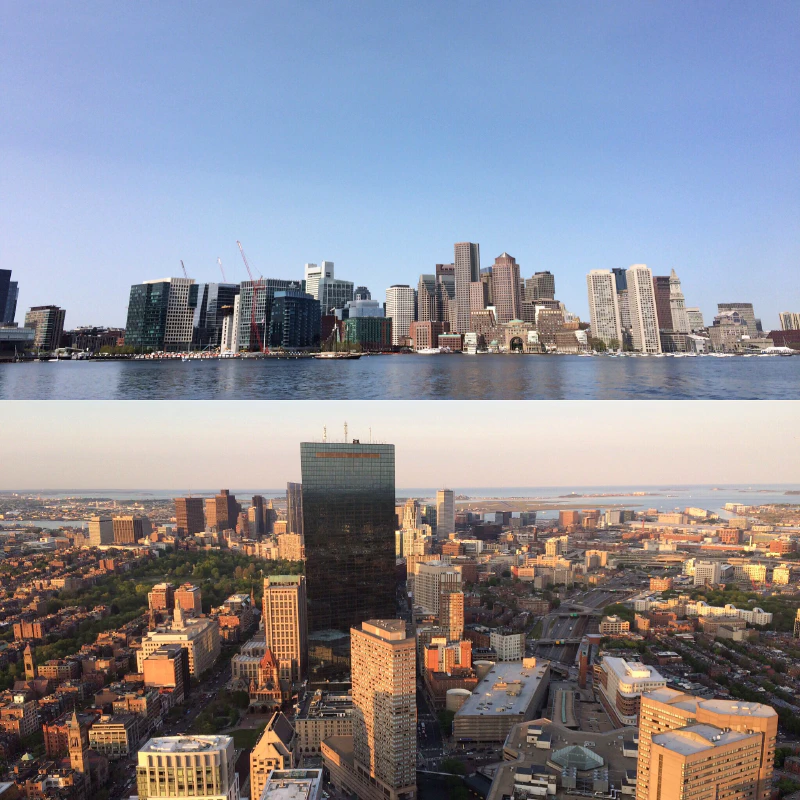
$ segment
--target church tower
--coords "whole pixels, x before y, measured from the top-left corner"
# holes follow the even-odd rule
[[[26,681],[33,681],[36,677],[36,668],[33,655],[30,644],[28,644],[24,651],[24,663],[25,677]]]
[[[88,749],[88,736],[84,736],[84,730],[81,726],[75,711],[74,710],[69,725],[68,733],[70,766],[77,772],[81,773],[84,777],[87,793],[91,785],[91,778],[89,766]]]

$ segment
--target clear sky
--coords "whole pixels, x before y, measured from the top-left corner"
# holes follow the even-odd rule
[[[17,489],[201,490],[224,486],[275,488],[300,479],[299,442],[321,440],[325,425],[329,441],[343,441],[343,422],[349,422],[349,438],[380,441],[396,444],[397,487],[460,487],[569,486],[683,484],[800,484],[800,419],[795,402],[785,401],[585,401],[452,401],[186,402],[120,401],[110,402],[4,401],[4,416],[15,423],[4,427],[0,485],[5,491]]]
[[[453,241],[479,241],[485,266],[505,249],[517,258],[525,275],[547,268],[556,274],[557,296],[588,319],[585,274],[591,269],[646,263],[659,275],[677,269],[689,306],[700,305],[709,322],[719,301],[752,301],[766,328],[777,327],[777,312],[800,309],[800,7],[796,0],[651,2],[307,2],[35,2],[4,0],[0,28],[0,267],[12,268],[21,288],[18,321],[31,304],[57,303],[67,309],[66,324],[125,325],[129,286],[144,279],[180,275],[179,258],[196,280],[219,280],[216,257],[221,255],[229,280],[246,278],[235,243],[240,238],[258,275],[300,278],[304,261],[334,260],[338,275],[369,286],[378,300],[391,283],[410,283],[453,255]]]

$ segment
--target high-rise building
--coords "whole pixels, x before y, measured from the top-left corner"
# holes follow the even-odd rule
[[[435,270],[437,285],[437,321],[450,323],[450,331],[454,329],[457,317],[457,307],[455,273],[455,264],[435,264]]]
[[[25,315],[25,327],[35,329],[35,335],[33,344],[34,348],[50,351],[56,350],[60,345],[61,336],[63,332],[65,315],[65,310],[54,305],[32,307]]]
[[[239,284],[219,283],[201,284],[198,290],[198,299],[194,315],[194,344],[198,346],[220,347],[222,340],[222,329],[227,309],[232,309],[240,288]]]
[[[18,294],[18,283],[15,281],[11,281],[12,270],[0,269],[0,325],[7,324],[13,324],[15,319]]]
[[[555,299],[555,282],[554,277],[550,271],[541,271],[535,273],[532,277],[525,280],[525,295],[524,299],[529,302],[534,302],[545,299]]]
[[[659,330],[664,331],[673,331],[673,326],[671,311],[671,280],[670,276],[653,276],[653,287]]]
[[[238,775],[235,770],[235,752],[233,738],[222,735],[187,735],[151,738],[138,750],[137,793],[140,800],[149,800],[155,798],[201,798],[205,800],[240,800]]]
[[[371,293],[367,286],[359,286],[354,289],[353,297],[354,301],[358,301],[371,300]]]
[[[267,648],[271,651],[277,660],[281,679],[293,683],[298,683],[304,680],[307,674],[308,663],[306,578],[300,575],[272,575],[264,578],[263,613],[263,622]]]
[[[310,442],[301,443],[303,533],[305,541],[309,632],[332,630],[345,634],[366,619],[392,617],[395,609],[394,545],[395,521],[395,446],[388,444],[364,444],[355,439],[352,443]]]
[[[464,333],[469,332],[470,324],[470,284],[480,280],[480,253],[478,243],[463,242],[454,244],[454,263],[456,314],[455,325],[451,319],[451,330],[456,333]]]
[[[192,618],[186,619],[180,606],[176,606],[172,621],[158,626],[153,630],[148,630],[142,640],[141,648],[137,653],[137,666],[140,673],[143,669],[143,660],[165,645],[177,644],[186,649],[190,674],[198,679],[213,666],[220,654],[220,644],[219,625],[218,620],[204,617],[196,619]]]
[[[290,483],[287,483],[287,532],[298,534],[303,537],[303,506],[302,483]]]
[[[793,638],[800,639],[800,609],[798,609],[796,615],[795,621],[794,623]]]
[[[180,608],[188,616],[200,616],[202,613],[202,594],[199,587],[189,583],[185,583],[175,590],[174,595],[174,600],[175,606]]]
[[[785,331],[794,330],[800,330],[800,313],[792,312],[779,312],[779,318],[781,330]]]
[[[439,321],[438,304],[438,286],[436,275],[430,274],[422,274],[419,278],[417,293],[417,318],[419,322]]]
[[[409,285],[392,285],[386,292],[386,316],[392,320],[392,343],[395,347],[400,344],[401,340],[408,337],[411,324],[415,317],[415,292]]]
[[[199,288],[193,279],[181,278],[166,278],[148,281],[131,286],[125,334],[125,344],[141,350],[166,351],[178,351],[190,348],[194,339],[194,326]]]
[[[437,560],[433,561],[419,562],[414,565],[414,605],[425,609],[428,613],[438,616],[440,612],[440,600],[443,592],[461,592],[461,573],[448,562]]]
[[[448,489],[437,490],[436,501],[436,539],[447,539],[451,533],[455,533],[455,495],[453,491]]]
[[[372,351],[382,351],[390,349],[392,345],[392,320],[381,315],[373,316],[355,316],[344,320],[343,327],[344,331],[342,341],[351,345],[359,345],[363,350]]]
[[[212,498],[208,498],[205,505],[206,511],[206,520],[208,527],[221,531],[234,528],[240,511],[240,507],[234,495],[230,494],[229,490],[223,489],[219,494]]]
[[[319,283],[322,278],[334,279],[334,262],[328,261],[324,261],[319,265],[312,263],[305,264],[305,291],[319,301]]]
[[[522,312],[520,288],[520,269],[515,258],[504,252],[494,260],[492,267],[492,297],[498,324],[502,324],[521,317]]]
[[[174,609],[175,602],[174,599],[174,587],[171,583],[163,582],[153,586],[151,590],[148,594],[148,608],[154,611],[170,611]]]
[[[205,529],[204,506],[204,500],[199,497],[187,497],[183,498],[175,498],[176,527],[179,535],[186,536],[190,536],[198,533],[202,533]]]
[[[416,796],[416,649],[414,636],[407,637],[405,622],[397,619],[365,621],[351,632],[352,696],[354,711],[352,736],[333,736],[323,741],[322,750],[325,765],[330,771],[332,783],[353,793],[364,800],[413,800]]]
[[[174,701],[181,704],[189,692],[190,684],[190,675],[187,651],[180,644],[168,644],[157,649],[143,660],[143,676],[145,688],[171,689]]]
[[[758,321],[755,317],[752,303],[718,303],[718,311],[721,315],[726,312],[737,312],[747,328],[747,334],[752,338],[757,338],[760,334]]]
[[[317,347],[320,342],[320,303],[310,295],[299,290],[275,291],[271,313],[268,341],[271,348],[291,349]]]
[[[701,310],[697,307],[686,308],[687,321],[691,332],[701,331],[705,328],[703,315]]]
[[[318,296],[319,306],[322,314],[332,314],[337,309],[343,309],[347,304],[353,300],[354,288],[353,282],[329,277],[323,277],[319,279],[318,290]]]
[[[261,279],[255,282],[245,281],[241,283],[238,305],[238,324],[236,336],[239,350],[259,350],[259,336],[263,345],[267,342],[272,312],[272,306],[276,292],[301,289],[299,282],[280,279]],[[234,317],[237,311],[234,307]]]
[[[464,628],[464,606],[465,600],[463,592],[459,588],[462,582],[442,581],[440,585],[439,611],[438,615],[440,627],[448,641],[459,641],[463,638]]]
[[[149,536],[152,530],[150,522],[146,517],[136,516],[122,516],[113,518],[114,542],[118,544],[134,544],[146,536]]]
[[[587,276],[588,295],[592,336],[603,341],[609,347],[621,348],[623,342],[621,320],[619,310],[618,295],[615,274],[608,270],[592,270]]]
[[[113,521],[111,518],[95,516],[91,518],[88,523],[89,537],[89,544],[92,546],[109,545],[114,543],[114,532]]]
[[[488,304],[488,283],[481,281],[470,283],[470,314],[484,310]]]
[[[666,688],[643,695],[640,708],[636,800],[689,800],[700,797],[763,800],[770,797],[778,716],[772,708],[762,704],[737,700],[707,700]]]
[[[631,334],[633,349],[646,354],[656,354],[661,353],[659,327],[652,272],[646,265],[638,264],[629,268],[626,274],[631,321]]]
[[[674,269],[672,269],[669,278],[670,300],[670,306],[672,325],[673,330],[677,333],[687,334],[691,332],[691,328],[680,281]]]

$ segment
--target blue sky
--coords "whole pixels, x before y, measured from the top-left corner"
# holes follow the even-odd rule
[[[587,318],[585,275],[588,270],[646,263],[658,274],[679,271],[688,305],[700,305],[709,322],[718,301],[752,301],[767,328],[776,327],[779,310],[800,310],[800,6],[795,2],[476,2],[63,3],[5,0],[0,27],[0,163],[0,267],[12,268],[21,285],[19,320],[31,304],[56,303],[67,308],[67,324],[124,325],[130,283],[180,273],[179,258],[197,280],[219,280],[216,258],[221,255],[229,279],[245,279],[235,242],[240,238],[257,274],[300,278],[304,261],[334,260],[338,275],[369,286],[379,300],[391,283],[413,283],[436,262],[452,260],[453,241],[479,241],[484,266],[505,249],[519,260],[524,276],[545,268],[555,272],[558,298]]]
[[[349,437],[396,444],[396,482],[398,487],[442,486],[461,487],[748,484],[800,483],[800,419],[795,401],[755,401],[536,401],[448,401],[446,407],[435,401],[220,401],[195,403],[178,401],[116,401],[38,402],[4,401],[4,413],[16,423],[3,432],[3,457],[0,461],[0,485],[6,491],[18,489],[203,490],[216,486],[280,487],[287,481],[300,480],[299,442],[321,440],[325,425],[329,441],[343,441],[343,422],[349,422]],[[110,454],[109,431],[113,431],[113,458]],[[476,419],[498,423],[476,425]]]

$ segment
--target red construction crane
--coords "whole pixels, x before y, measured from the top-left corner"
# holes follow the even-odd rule
[[[181,265],[183,272],[185,278],[188,279],[188,275],[186,270],[184,264],[183,260],[180,260]]]
[[[239,249],[253,288],[253,293],[251,307],[250,332],[250,346],[252,347],[254,336],[258,344],[259,352],[266,353],[270,352],[263,341],[259,327],[255,317],[257,304],[258,292],[267,289],[262,277],[256,281],[253,277],[252,273],[241,243],[237,240],[237,245]]]
[[[224,284],[225,283],[227,283],[226,277],[224,271],[221,260],[222,259],[218,257],[218,262],[222,275]]]

